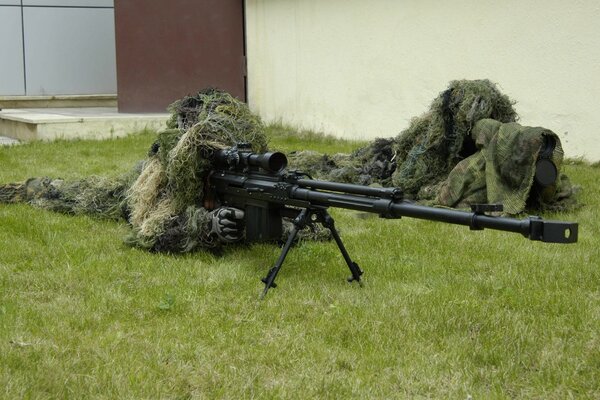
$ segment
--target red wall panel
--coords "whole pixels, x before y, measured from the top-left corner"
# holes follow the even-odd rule
[[[175,100],[209,86],[225,90],[245,101],[244,17],[243,0],[115,0],[115,14],[118,106],[120,112],[161,112]]]

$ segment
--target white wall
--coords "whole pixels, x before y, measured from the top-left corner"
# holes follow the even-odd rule
[[[275,121],[352,138],[392,137],[408,125],[410,118],[424,112],[433,98],[452,80],[488,78],[498,84],[502,91],[518,102],[516,108],[523,124],[544,126],[558,133],[568,156],[600,161],[600,141],[595,137],[600,125],[600,4],[597,0],[478,0],[246,0],[248,71],[248,95],[250,106],[268,121]]]

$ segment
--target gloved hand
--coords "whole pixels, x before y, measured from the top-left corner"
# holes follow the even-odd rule
[[[244,238],[244,211],[233,207],[221,207],[212,212],[212,230],[219,238],[219,239],[225,243],[234,243]]]

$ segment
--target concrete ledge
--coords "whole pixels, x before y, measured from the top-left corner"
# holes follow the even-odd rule
[[[45,96],[0,96],[0,109],[38,108],[66,108],[89,107],[117,107],[117,95],[113,94],[97,94],[95,95],[67,95]]]
[[[21,142],[15,139],[2,136],[0,136],[0,147],[3,146],[11,146],[16,145],[20,143]]]
[[[5,136],[24,141],[39,140],[70,139],[103,139],[126,136],[131,133],[147,129],[152,130],[161,130],[165,128],[169,114],[132,114],[118,113],[116,108],[100,108],[53,108],[31,109],[7,109],[0,111],[0,136]]]

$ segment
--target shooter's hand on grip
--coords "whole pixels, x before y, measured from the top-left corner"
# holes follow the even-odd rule
[[[221,207],[214,211],[212,217],[212,230],[219,238],[223,243],[233,243],[242,240],[244,236],[244,211],[233,207]]]

